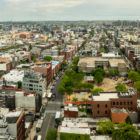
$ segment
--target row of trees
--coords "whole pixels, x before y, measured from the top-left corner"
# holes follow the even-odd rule
[[[113,136],[112,137],[112,139],[115,140],[139,140],[139,138],[138,131],[137,131],[135,126],[132,125],[132,122],[129,116],[126,118],[126,122],[120,123],[117,125],[113,124],[111,121],[103,120],[102,120],[96,124],[100,127],[99,128],[97,131],[98,134],[107,135]]]
[[[1,47],[0,52],[2,51],[6,51],[11,49],[15,49],[19,48],[23,46],[22,44],[17,44],[19,45],[5,47],[6,48],[2,48]]]
[[[79,60],[79,56],[75,56],[77,57],[74,57],[71,67],[73,71],[78,72],[78,65],[77,67]]]

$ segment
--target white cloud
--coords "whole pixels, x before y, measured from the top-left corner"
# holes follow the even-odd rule
[[[140,6],[140,0],[0,0],[0,8],[2,7],[2,9],[0,13],[0,17],[6,19],[12,18],[17,19],[29,19],[27,20],[33,19],[37,17],[39,19],[60,19],[58,18],[65,19],[87,19],[87,18],[92,20],[92,16],[98,18],[98,16],[104,17],[106,18],[107,16],[112,19],[112,17],[117,16],[121,17],[122,15],[128,17],[133,16],[139,16],[140,14],[139,8]],[[3,6],[1,3],[4,2]]]

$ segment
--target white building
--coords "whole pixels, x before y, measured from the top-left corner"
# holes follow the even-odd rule
[[[18,87],[17,86],[17,82],[19,81],[23,81],[24,73],[24,71],[19,71],[15,69],[13,70],[12,70],[8,73],[2,76],[3,78],[4,83],[8,86]]]

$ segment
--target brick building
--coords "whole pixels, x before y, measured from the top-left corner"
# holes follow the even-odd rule
[[[5,115],[4,116],[5,120],[8,124],[8,131],[10,135],[14,137],[18,140],[24,140],[25,138],[25,123],[24,112],[20,111],[15,111],[17,112],[10,112]]]
[[[76,107],[69,107],[67,105],[64,109],[64,117],[67,117],[70,118],[68,117],[72,118],[70,117],[74,118],[78,117],[78,108]]]
[[[137,109],[137,97],[136,93],[132,90],[127,91],[129,92],[102,92],[97,95],[93,95],[93,101],[91,105],[92,105],[93,118],[94,117],[110,117],[111,112],[111,108],[123,108],[136,111]]]
[[[44,78],[45,76],[47,83],[47,87],[49,85],[51,81],[53,76],[52,71],[52,63],[42,62],[38,62],[34,64],[36,65],[31,69],[35,72],[38,72],[42,74],[43,76]]]

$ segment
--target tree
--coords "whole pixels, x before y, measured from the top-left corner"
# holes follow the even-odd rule
[[[45,55],[44,60],[50,62],[52,59],[52,57],[50,56],[46,56]]]
[[[112,135],[113,140],[139,140],[139,135],[137,129],[136,131],[136,127],[130,124],[125,123],[121,123],[119,124],[118,124],[116,129],[114,131]]]
[[[57,136],[57,131],[53,129],[50,129],[50,131],[49,129],[46,137],[46,140],[56,140]]]
[[[115,69],[114,72],[115,75],[118,76],[120,72],[118,71],[120,70]]]
[[[132,120],[131,120],[130,116],[127,116],[126,120],[124,121],[128,124],[132,124]]]
[[[106,52],[105,48],[101,47],[100,50],[100,52],[105,53],[106,53]]]
[[[96,88],[92,90],[91,89],[91,94],[94,95],[96,95],[101,92],[104,92],[104,90],[100,88]]]
[[[128,91],[128,90],[124,84],[120,83],[118,83],[116,87],[115,87],[117,91],[124,91],[122,92]]]
[[[134,86],[137,90],[138,91],[140,92],[140,81],[139,81],[135,83]]]
[[[73,102],[77,102],[78,100],[78,98],[74,97],[73,100]]]
[[[106,135],[108,134],[112,134],[114,130],[114,125],[110,120],[102,119],[96,124],[99,126],[97,133],[99,134]]]
[[[134,82],[139,81],[140,81],[140,74],[139,73],[134,71],[130,71],[128,75],[128,78],[134,81]]]
[[[34,54],[31,54],[31,59],[34,63],[36,60],[36,58]]]
[[[62,70],[64,70],[66,68],[67,64],[66,62],[63,62],[61,66]]]
[[[97,72],[94,78],[95,80],[98,84],[102,83],[103,79],[104,79],[102,74],[99,72]]]
[[[101,68],[97,68],[97,69],[91,71],[92,76],[96,76],[95,75],[100,73],[103,77],[105,74],[105,70]]]
[[[32,49],[32,45],[30,43],[29,47],[29,51],[33,50]]]
[[[64,84],[62,83],[61,82],[58,89],[61,94],[64,94],[65,92]]]
[[[17,82],[18,88],[18,89],[22,89],[22,82],[20,81]]]
[[[113,69],[109,69],[109,74],[110,76],[114,76],[114,70]]]

